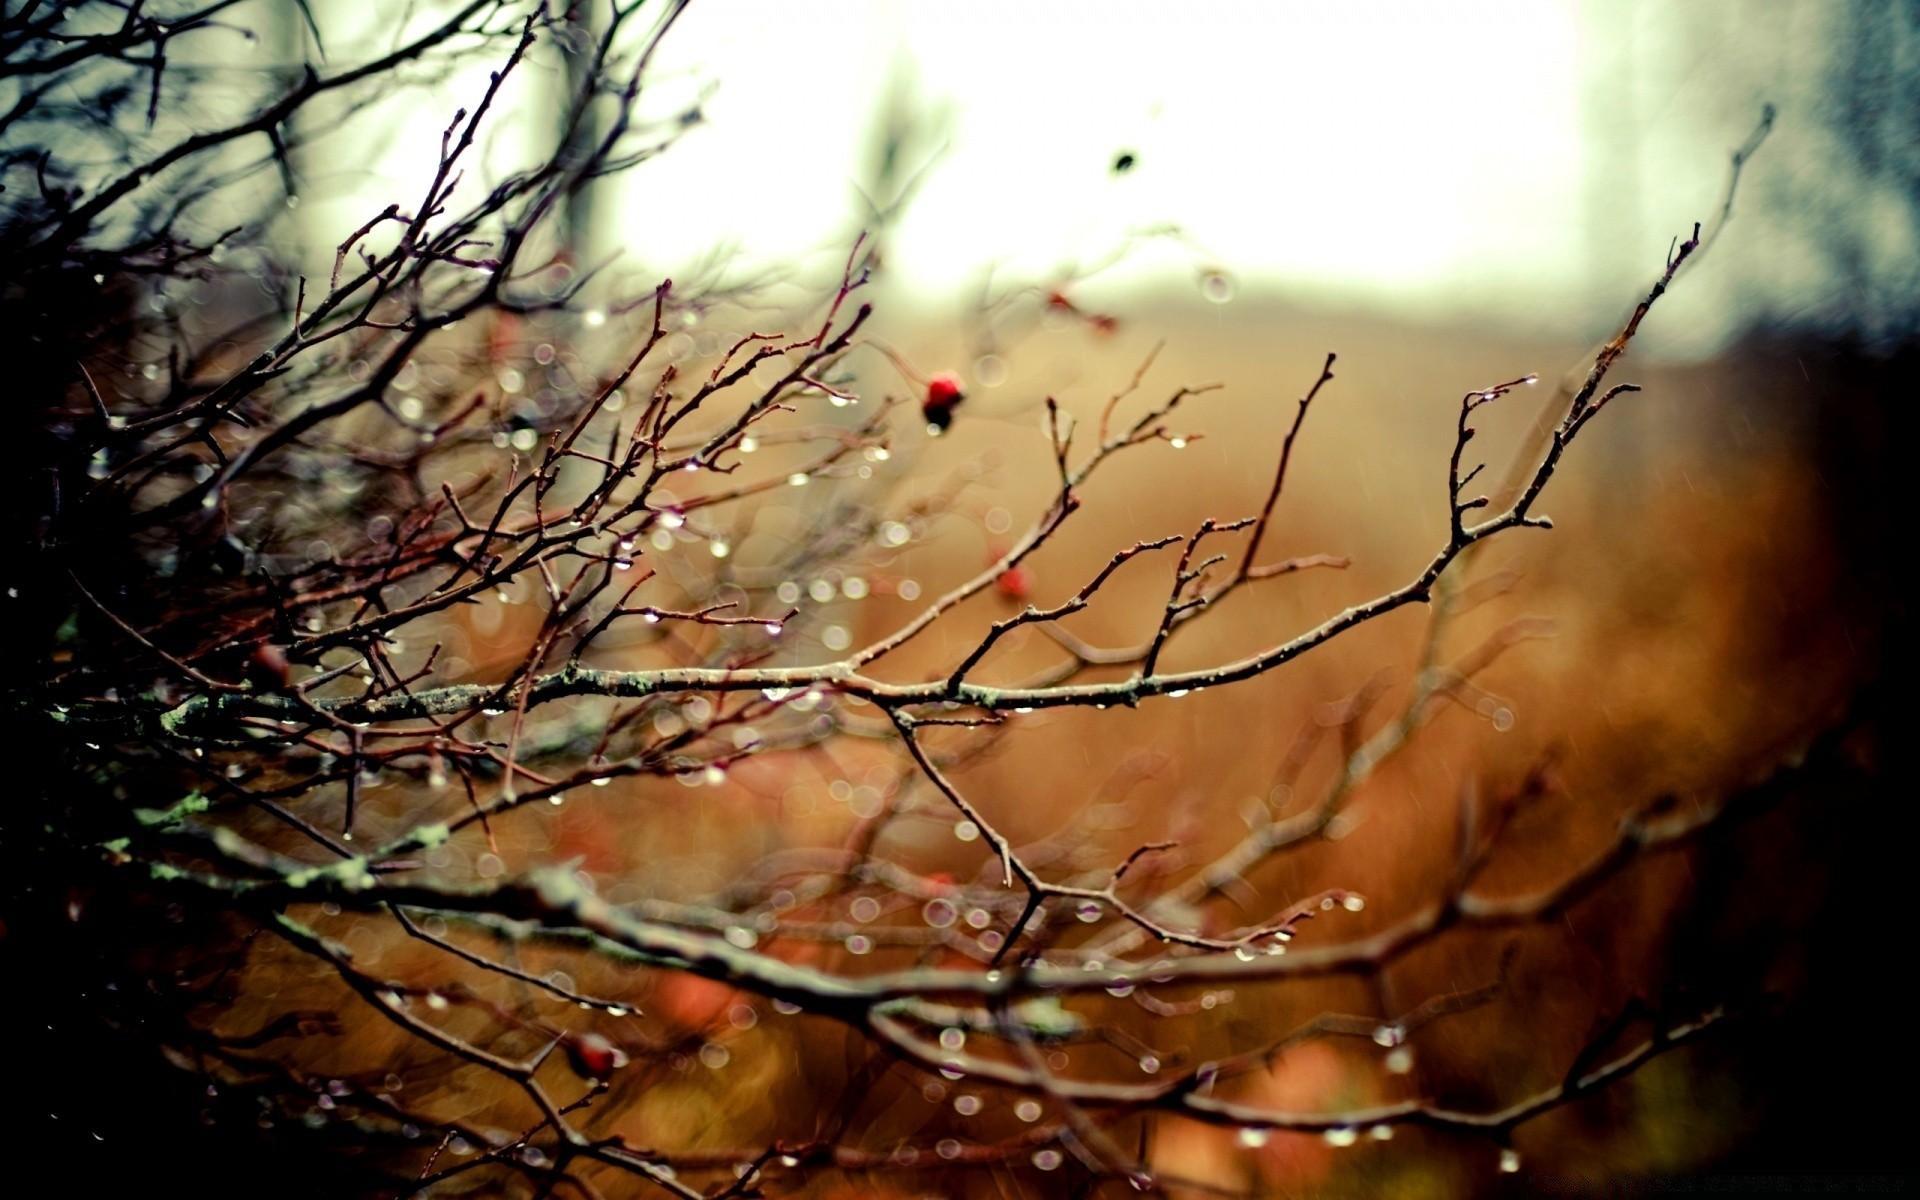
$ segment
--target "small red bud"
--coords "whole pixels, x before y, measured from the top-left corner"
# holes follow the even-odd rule
[[[1071,312],[1076,311],[1076,307],[1070,299],[1063,293],[1055,291],[1048,296],[1047,303],[1049,308],[1064,312]]]
[[[999,575],[996,581],[997,590],[1004,596],[1017,601],[1024,601],[1031,591],[1032,581],[1031,575],[1024,567],[1014,566]]]
[[[607,1038],[597,1033],[587,1032],[568,1037],[563,1043],[572,1068],[582,1077],[604,1081],[629,1061],[627,1054]]]

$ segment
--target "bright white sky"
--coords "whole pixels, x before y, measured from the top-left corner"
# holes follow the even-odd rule
[[[1036,278],[1063,261],[1099,259],[1135,228],[1176,222],[1203,250],[1159,246],[1131,258],[1114,282],[1192,289],[1204,261],[1230,270],[1242,287],[1304,304],[1364,307],[1418,320],[1497,319],[1566,335],[1611,321],[1686,222],[1711,215],[1725,182],[1725,154],[1747,129],[1695,118],[1714,83],[1678,60],[1677,18],[1657,6],[1578,0],[1396,0],[1191,4],[977,0],[963,5],[892,0],[708,0],[694,4],[669,36],[659,61],[657,111],[711,82],[705,123],[607,197],[605,224],[629,266],[669,274],[720,245],[737,249],[740,266],[842,259],[860,205],[855,190],[889,84],[902,78],[923,109],[946,114],[949,146],[889,247],[894,280],[931,299],[968,294],[990,263]],[[1670,305],[1669,347],[1709,350],[1725,328],[1708,289]],[[411,113],[378,175],[428,161],[445,114]],[[1121,177],[1108,169],[1119,150],[1137,154],[1138,167]]]
[[[1095,259],[1133,228],[1174,220],[1239,274],[1362,291],[1445,285],[1465,273],[1564,272],[1580,265],[1571,240],[1550,220],[1511,220],[1517,214],[1552,214],[1577,227],[1580,210],[1577,32],[1570,5],[1530,0],[1452,0],[1448,3],[1195,5],[1056,3],[906,4],[871,1],[821,6],[756,2],[692,7],[676,32],[667,61],[705,68],[721,85],[708,110],[713,123],[674,150],[674,235],[691,248],[730,238],[751,254],[791,255],[844,228],[865,120],[897,65],[909,61],[922,103],[951,111],[951,147],[902,228],[893,263],[917,284],[940,291],[962,285],[994,258],[1043,268],[1076,254]],[[1108,168],[1120,149],[1139,155],[1135,171],[1116,178]]]

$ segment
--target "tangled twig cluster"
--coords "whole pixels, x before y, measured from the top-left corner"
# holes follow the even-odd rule
[[[1235,1084],[1307,1038],[1370,1038],[1388,1070],[1423,1026],[1495,1000],[1504,976],[1385,1015],[1331,1014],[1208,1061],[1179,1062],[1153,1043],[1154,1020],[1203,1019],[1240,987],[1347,974],[1370,978],[1457,928],[1507,929],[1555,920],[1634,860],[1683,845],[1741,807],[1638,811],[1594,858],[1537,892],[1493,896],[1477,888],[1512,813],[1553,790],[1547,768],[1498,801],[1465,800],[1447,886],[1361,937],[1341,933],[1363,897],[1335,888],[1238,919],[1252,874],[1337,830],[1347,800],[1450,701],[1476,702],[1475,675],[1539,627],[1523,619],[1447,663],[1441,631],[1472,602],[1450,570],[1498,534],[1551,527],[1539,499],[1591,422],[1634,386],[1606,382],[1644,317],[1703,243],[1699,227],[1677,247],[1631,317],[1551,413],[1508,485],[1480,493],[1475,418],[1533,381],[1531,375],[1464,395],[1448,460],[1446,537],[1406,581],[1250,655],[1175,669],[1166,652],[1232,595],[1347,559],[1262,556],[1308,416],[1334,377],[1331,353],[1296,405],[1259,509],[1133,540],[1059,602],[1007,614],[941,671],[902,679],[889,658],[1004,581],[1071,526],[1090,479],[1118,457],[1186,438],[1173,424],[1209,387],[1141,400],[1146,364],[1085,428],[1049,399],[1045,430],[1059,485],[1028,528],[972,578],[933,599],[889,582],[905,619],[863,645],[800,604],[799,578],[859,600],[938,500],[903,499],[914,459],[896,445],[914,401],[860,379],[868,257],[859,252],[796,334],[748,333],[695,367],[689,336],[720,296],[663,282],[623,303],[587,303],[592,280],[553,233],[570,196],[660,149],[694,118],[638,119],[641,76],[677,5],[629,47],[640,4],[602,11],[476,0],[359,67],[306,70],[238,121],[164,141],[171,48],[221,24],[224,2],[162,18],[125,5],[117,27],[27,5],[3,42],[14,134],[46,120],[60,81],[90,87],[93,145],[124,144],[125,168],[101,176],[50,153],[8,155],[9,204],[0,246],[15,312],[49,281],[109,273],[152,311],[49,364],[48,462],[31,559],[8,593],[51,631],[13,708],[59,751],[88,811],[32,844],[115,885],[293,947],[366,1003],[352,1012],[294,1010],[245,1033],[190,1023],[178,1053],[216,1081],[276,1096],[274,1112],[412,1131],[421,1189],[493,1168],[590,1192],[596,1163],[689,1197],[751,1194],[824,1166],[865,1172],[990,1163],[1174,1185],[1133,1139],[1152,1112],[1238,1129],[1249,1146],[1276,1130],[1320,1132],[1335,1145],[1417,1124],[1505,1143],[1522,1122],[1607,1084],[1712,1025],[1720,1013],[1623,1012],[1549,1089],[1480,1112],[1414,1099],[1331,1111],[1285,1112],[1243,1099]],[[1413,694],[1382,721],[1377,686],[1326,707],[1273,769],[1289,785],[1324,744],[1338,756],[1330,784],[1296,812],[1271,808],[1213,862],[1163,873],[1161,842],[1097,863],[1068,834],[1023,844],[967,785],[965,767],[1038,710],[1150,705],[1255,679],[1400,608],[1434,607]],[[522,963],[522,953],[710,979],[764,1011],[836,1022],[872,1045],[854,1101],[886,1071],[1005,1096],[1023,1124],[1000,1135],[874,1148],[845,1105],[802,1136],[728,1149],[641,1144],[594,1123],[696,1048],[650,1032],[632,997]],[[325,284],[301,278],[227,327],[181,311],[176,296],[247,280],[220,260],[258,247],[259,225],[209,234],[200,205],[267,170],[292,178],[300,113],[403,71],[488,54],[500,61],[478,103],[449,122],[423,194],[383,208],[339,245]],[[875,748],[890,774],[839,850],[773,852],[740,879],[676,900],[606,898],[593,874],[514,850],[513,824],[565,804],[655,805],[758,761],[846,745]],[[531,1104],[532,1123],[510,1132],[447,1113],[374,1079],[329,1078],[272,1045],[327,1038],[373,1014],[425,1053],[498,1077]],[[576,67],[558,151],[475,192],[469,181],[483,125],[528,59],[554,47]],[[1154,631],[1138,645],[1096,646],[1063,627],[1124,571],[1167,576]],[[929,789],[987,861],[971,879],[930,873],[882,837]],[[737,532],[795,487],[818,499],[771,560],[735,562]],[[996,649],[1028,627],[1049,636],[1058,661],[1029,677],[992,684]],[[363,966],[347,930],[431,950],[405,979]],[[1099,993],[1129,1000],[1146,1021],[1133,1029],[1090,1019],[1080,1001]],[[127,133],[128,76],[146,79],[145,130]],[[158,368],[102,383],[94,373],[117,354]],[[627,347],[607,366],[587,346]]]

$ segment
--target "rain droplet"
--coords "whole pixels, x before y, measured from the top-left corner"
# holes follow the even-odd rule
[[[1350,894],[1343,898],[1342,905],[1348,912],[1358,912],[1363,910],[1365,906],[1365,898],[1356,894]]]
[[[1224,304],[1229,302],[1235,297],[1236,285],[1232,277],[1222,269],[1214,268],[1203,272],[1200,278],[1199,287],[1204,298],[1215,304]]]
[[[1044,1148],[1034,1153],[1031,1160],[1034,1166],[1041,1171],[1052,1171],[1061,1165],[1063,1158],[1060,1152],[1051,1148]]]
[[[1378,1026],[1373,1032],[1372,1037],[1376,1044],[1382,1047],[1387,1048],[1398,1046],[1404,1040],[1405,1032],[1403,1028],[1395,1022]]]
[[[949,1027],[941,1031],[938,1041],[942,1048],[951,1051],[958,1051],[964,1047],[966,1040],[966,1034],[964,1030],[957,1028]]]
[[[1237,1134],[1237,1140],[1241,1146],[1248,1148],[1258,1148],[1267,1144],[1270,1139],[1270,1131],[1264,1128],[1242,1127]]]
[[[855,934],[845,939],[845,947],[851,953],[858,956],[867,954],[873,949],[873,941],[865,935]]]
[[[1042,1114],[1042,1107],[1037,1101],[1026,1099],[1017,1103],[1015,1107],[1015,1115],[1022,1121],[1031,1123],[1037,1121]]]
[[[963,1116],[970,1116],[975,1115],[981,1110],[982,1104],[981,1100],[977,1095],[969,1094],[963,1094],[955,1098],[953,1105],[956,1112]]]
[[[1325,1130],[1323,1137],[1327,1144],[1336,1147],[1345,1147],[1353,1145],[1358,1139],[1357,1131],[1349,1127],[1336,1127]]]
[[[942,929],[950,927],[957,918],[957,908],[950,902],[940,897],[927,901],[922,910],[922,918],[927,925],[933,928]]]
[[[1100,920],[1102,911],[1101,906],[1096,902],[1089,900],[1081,903],[1076,910],[1076,915],[1081,922],[1088,923],[1094,923]]]
[[[1521,1165],[1521,1157],[1516,1150],[1509,1148],[1504,1148],[1501,1153],[1499,1161],[1499,1170],[1503,1173],[1517,1173]]]
[[[963,842],[971,842],[977,840],[980,836],[980,831],[977,825],[969,820],[958,822],[954,827],[954,837]]]

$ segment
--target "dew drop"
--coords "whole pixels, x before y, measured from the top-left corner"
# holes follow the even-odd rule
[[[1353,1145],[1358,1139],[1357,1131],[1349,1127],[1336,1127],[1325,1130],[1323,1137],[1327,1144],[1336,1147],[1345,1147]]]
[[[1519,1171],[1521,1164],[1521,1158],[1518,1152],[1510,1147],[1502,1150],[1499,1161],[1499,1170],[1503,1173],[1511,1174]]]
[[[1051,1148],[1044,1148],[1034,1153],[1031,1160],[1034,1166],[1041,1171],[1051,1171],[1056,1169],[1061,1165],[1063,1158],[1060,1152]]]
[[[1263,1128],[1243,1127],[1238,1130],[1236,1139],[1241,1146],[1248,1148],[1258,1148],[1267,1144],[1270,1139],[1270,1131]]]

